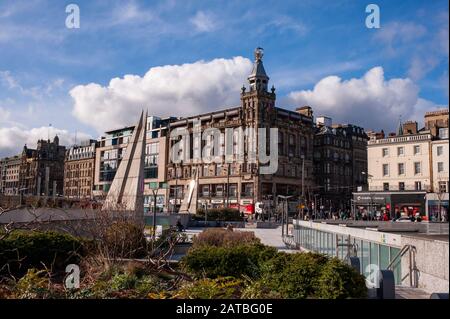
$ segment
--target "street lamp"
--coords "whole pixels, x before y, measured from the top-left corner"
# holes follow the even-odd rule
[[[288,196],[278,195],[279,198],[284,199],[285,205],[283,205],[284,207],[282,214],[282,236],[283,238],[285,234],[284,227],[284,219],[286,219],[286,235],[288,232],[288,220],[289,222],[288,213],[288,199],[293,197],[295,196]]]

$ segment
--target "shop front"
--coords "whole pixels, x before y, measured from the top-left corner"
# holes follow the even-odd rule
[[[425,207],[425,200],[426,192],[358,192],[353,194],[353,205],[352,209],[354,214],[364,217],[365,215],[369,219],[380,219],[383,215],[385,211],[391,220],[400,216],[421,216],[423,220],[427,218]]]
[[[363,219],[374,219],[383,216],[384,210],[390,217],[391,205],[391,198],[390,194],[364,192],[366,193],[354,193],[353,199],[352,212],[353,216],[357,216]]]
[[[448,222],[449,206],[449,193],[438,194],[434,193],[429,193],[426,197],[426,213],[430,221],[439,221]]]

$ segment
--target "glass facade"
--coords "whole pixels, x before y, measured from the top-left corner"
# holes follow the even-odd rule
[[[157,142],[155,143],[150,143],[146,145],[146,148],[144,162],[144,178],[151,178],[153,179],[158,178],[158,172],[159,150],[159,143]]]
[[[361,269],[361,273],[367,276],[374,267],[385,270],[400,251],[400,249],[358,238],[353,238],[348,235],[322,231],[298,225],[294,225],[294,241],[301,247],[310,251],[324,254],[344,260],[356,253],[360,260]],[[392,269],[394,273],[396,284],[401,284],[401,261],[399,257],[394,264]]]

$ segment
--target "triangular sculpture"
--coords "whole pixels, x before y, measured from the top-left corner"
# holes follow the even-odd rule
[[[139,121],[135,127],[131,138],[127,146],[124,154],[108,193],[102,209],[117,212],[128,212],[138,218],[143,220],[143,214],[144,210],[143,203],[144,177],[144,160],[146,141],[146,131],[147,113],[142,112]]]
[[[185,187],[184,193],[185,195],[180,208],[180,213],[190,213],[195,214],[197,209],[197,202],[196,197],[197,199],[198,185],[198,174],[197,170],[194,170],[194,173],[191,180],[190,181]]]

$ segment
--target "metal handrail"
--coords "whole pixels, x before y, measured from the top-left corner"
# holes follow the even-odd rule
[[[414,287],[417,288],[418,286],[417,278],[412,276],[418,272],[418,270],[416,266],[415,257],[416,247],[412,245],[408,244],[408,245],[403,246],[401,250],[395,256],[388,265],[387,268],[389,270],[394,270],[393,267],[394,265],[398,260],[400,257],[400,262],[401,264],[401,259],[405,254],[407,251],[409,254],[409,270],[407,274],[401,278],[401,282],[402,282],[408,277],[409,277],[409,281],[410,287]]]

